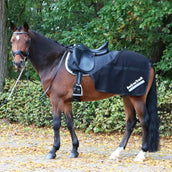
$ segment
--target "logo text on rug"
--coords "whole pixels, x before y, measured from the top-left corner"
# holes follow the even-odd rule
[[[144,81],[143,77],[141,77],[137,79],[132,83],[126,87],[128,90],[130,92],[137,88],[139,86],[143,84],[144,83],[146,82]]]

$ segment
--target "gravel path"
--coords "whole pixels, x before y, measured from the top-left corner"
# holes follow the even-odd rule
[[[78,130],[77,133],[80,142],[79,153],[80,153],[79,158],[72,159],[68,158],[71,148],[71,139],[69,134],[67,130],[61,128],[61,147],[59,152],[58,150],[57,157],[53,160],[46,160],[45,157],[51,148],[53,141],[53,134],[52,129],[42,128],[37,128],[32,126],[26,127],[20,125],[14,124],[9,124],[0,120],[0,171],[4,172],[7,171],[14,171],[18,172],[23,171],[28,172],[32,171],[59,172],[96,172],[121,171],[144,172],[172,171],[172,137],[165,138],[161,138],[161,151],[152,154],[148,153],[145,161],[141,163],[132,162],[134,158],[139,151],[141,143],[141,136],[131,136],[128,144],[126,149],[121,158],[115,161],[113,160],[109,160],[110,155],[115,149],[118,145],[122,137],[122,134],[113,134],[109,135],[105,134],[87,134]]]

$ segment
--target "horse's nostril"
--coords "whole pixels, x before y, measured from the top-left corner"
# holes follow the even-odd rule
[[[22,60],[20,60],[19,64],[22,66],[24,63],[24,61]]]

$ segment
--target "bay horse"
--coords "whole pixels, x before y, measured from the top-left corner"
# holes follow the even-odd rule
[[[46,94],[50,99],[51,105],[52,103],[53,117],[54,143],[52,148],[46,157],[48,159],[55,159],[57,150],[60,148],[60,136],[59,132],[61,124],[61,114],[64,113],[66,118],[67,128],[69,129],[72,140],[72,150],[69,158],[75,158],[79,155],[78,151],[79,143],[77,136],[75,132],[72,111],[72,104],[71,100],[73,88],[75,81],[76,77],[68,72],[65,67],[66,47],[53,40],[49,39],[38,33],[34,31],[29,29],[29,25],[25,22],[24,25],[17,28],[12,22],[10,25],[13,34],[11,38],[12,48],[13,61],[14,65],[17,69],[21,69],[24,65],[27,58],[29,59],[37,73],[39,74],[44,90],[46,90],[51,85]],[[157,98],[156,89],[155,72],[153,67],[151,65],[149,79],[145,95],[139,96],[122,96],[123,100],[126,119],[126,130],[118,148],[111,154],[110,159],[114,159],[119,158],[120,154],[125,148],[135,125],[137,120],[136,115],[137,113],[143,131],[142,140],[142,146],[140,151],[134,160],[139,161],[144,161],[147,151],[152,152],[158,151],[159,143],[159,124],[157,110]],[[82,82],[83,92],[83,96],[81,97],[81,101],[93,101],[108,98],[116,94],[100,92],[96,90],[92,77],[88,76],[83,76]],[[57,68],[59,68],[58,73]]]

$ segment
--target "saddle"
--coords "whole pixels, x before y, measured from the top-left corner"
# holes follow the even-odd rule
[[[77,75],[75,84],[74,84],[73,88],[72,101],[80,101],[80,97],[83,96],[83,90],[81,84],[82,75],[84,74],[88,74],[89,71],[93,70],[95,63],[95,58],[99,58],[99,56],[106,54],[109,52],[108,46],[108,42],[107,42],[100,47],[96,49],[91,49],[82,44],[78,44],[71,48],[70,46],[70,51],[72,52],[73,70],[76,75]]]
[[[90,49],[84,45],[82,44],[78,44],[74,46],[73,51],[73,64],[74,64],[77,69],[78,67],[78,71],[80,71],[84,73],[86,73],[90,71],[94,68],[94,64],[95,58],[96,58],[101,55],[105,54],[109,52],[108,46],[108,42],[106,42],[106,43],[102,45],[102,46],[97,49]]]

